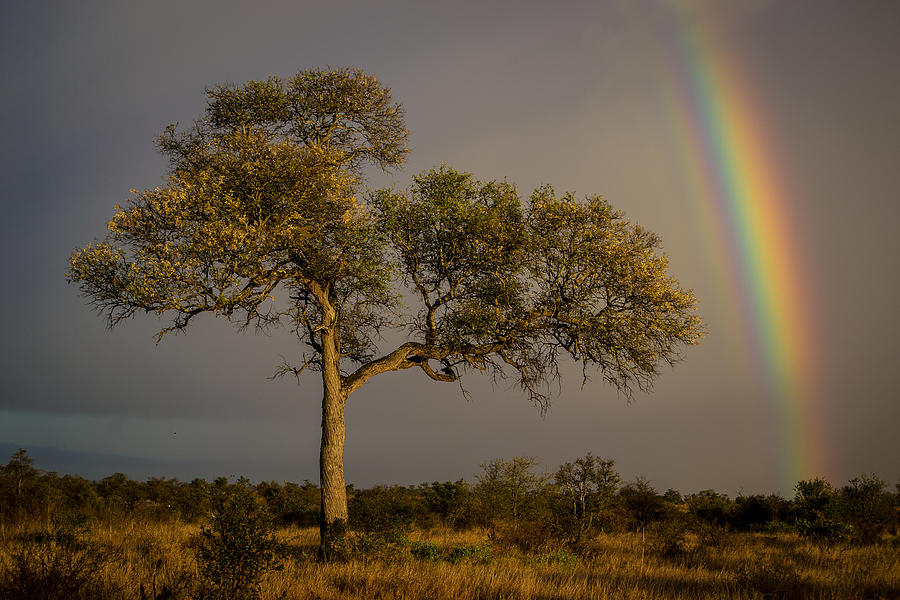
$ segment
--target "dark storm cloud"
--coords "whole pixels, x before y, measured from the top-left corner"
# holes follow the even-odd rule
[[[627,404],[599,380],[580,390],[577,372],[564,383],[562,396],[544,420],[516,391],[472,380],[473,403],[462,400],[457,390],[405,374],[380,377],[352,396],[348,410],[347,478],[359,484],[468,477],[487,459],[514,454],[536,454],[551,468],[589,451],[616,459],[627,478],[641,473],[663,488],[769,491],[777,487],[776,423],[727,336],[729,313],[690,214],[677,168],[679,147],[667,136],[658,98],[664,75],[639,20],[647,15],[665,21],[673,3],[706,27],[721,27],[740,49],[759,86],[800,227],[821,323],[821,399],[836,480],[872,470],[891,480],[900,474],[894,423],[900,420],[894,370],[900,241],[897,237],[900,141],[900,4],[893,2],[697,2],[372,3],[337,2],[312,8],[299,3],[4,3],[0,13],[0,66],[4,81],[0,178],[4,213],[0,226],[4,281],[0,306],[5,322],[0,379],[0,443],[58,447],[96,454],[192,461],[220,455],[223,475],[234,465],[282,464],[282,479],[315,478],[319,388],[314,376],[292,383],[267,381],[276,363],[299,352],[289,336],[277,331],[270,336],[238,335],[226,324],[209,318],[188,334],[153,345],[154,318],[140,318],[109,333],[63,277],[68,252],[104,234],[104,223],[130,190],[158,186],[166,169],[152,142],[169,122],[189,123],[202,112],[205,86],[293,73],[305,67],[354,65],[375,72],[406,107],[413,151],[402,172],[372,177],[374,183],[406,186],[412,174],[444,162],[486,178],[509,178],[526,195],[541,182],[581,193],[600,193],[664,239],[675,277],[696,290],[711,333],[675,370],[664,372],[654,393]],[[188,436],[175,447],[166,428],[177,421]]]

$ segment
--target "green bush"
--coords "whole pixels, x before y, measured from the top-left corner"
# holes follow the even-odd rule
[[[320,488],[307,480],[301,485],[285,481],[284,486],[273,482],[263,482],[257,485],[255,490],[266,502],[273,517],[278,525],[283,526],[292,524],[301,527],[314,526],[319,524],[320,496]]]
[[[353,530],[367,535],[382,537],[386,541],[392,543],[404,542],[414,522],[422,521],[425,512],[424,503],[421,497],[413,491],[402,486],[377,486],[371,489],[356,491],[349,501],[349,515],[350,525]]]
[[[822,542],[836,542],[848,539],[852,533],[852,528],[840,518],[838,496],[829,482],[820,478],[798,482],[795,487],[794,508],[794,523],[799,534],[803,537]]]
[[[580,559],[575,555],[563,549],[557,549],[539,554],[533,558],[533,562],[538,564],[553,565],[571,568],[577,567]]]
[[[436,561],[442,558],[443,553],[438,545],[433,542],[413,542],[410,546],[410,554],[415,558],[421,560]]]
[[[724,527],[730,522],[735,509],[735,504],[726,495],[718,493],[713,490],[704,490],[687,497],[687,503],[690,514],[709,525],[716,527]]]
[[[840,511],[843,518],[853,529],[853,536],[856,541],[865,544],[869,544],[877,542],[885,532],[894,524],[895,514],[891,495],[886,488],[886,482],[873,475],[863,475],[853,479],[840,490]]]
[[[244,485],[237,485],[230,494],[223,494],[217,499],[210,524],[202,528],[197,553],[199,571],[202,582],[200,596],[205,599],[228,600],[250,600],[259,598],[261,577],[277,567],[276,548],[277,544],[273,536],[273,525],[271,517],[265,508]]]
[[[730,522],[732,529],[738,531],[764,531],[768,529],[770,523],[779,521],[786,517],[790,506],[788,502],[776,495],[765,496],[761,495],[751,495],[749,496],[738,496],[735,500],[735,505]]]
[[[475,499],[471,485],[463,479],[453,482],[434,482],[429,485],[420,486],[427,508],[432,513],[440,517],[443,522],[456,530],[461,530],[473,527],[476,523]]]
[[[471,544],[461,544],[453,547],[449,552],[446,559],[455,564],[460,563],[486,563],[490,561],[491,557],[490,548],[485,544],[469,545]]]
[[[629,516],[629,525],[632,530],[642,530],[652,523],[663,519],[668,515],[669,507],[663,497],[657,494],[655,490],[646,479],[639,477],[619,489],[619,499]]]

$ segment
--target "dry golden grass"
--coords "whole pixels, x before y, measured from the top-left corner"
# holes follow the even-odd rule
[[[414,532],[412,542],[436,544],[443,552],[443,559],[418,560],[405,548],[389,548],[379,554],[334,564],[316,563],[317,529],[279,529],[276,537],[286,551],[280,569],[264,577],[263,599],[371,600],[376,598],[488,600],[513,599],[659,599],[696,600],[730,598],[839,599],[900,598],[900,547],[896,542],[868,547],[818,546],[789,535],[729,535],[716,548],[699,546],[696,540],[682,553],[669,557],[662,556],[639,534],[604,535],[581,546],[577,556],[566,552],[527,554],[493,545],[489,555],[453,563],[445,558],[454,547],[486,545],[485,537],[480,533],[445,530]],[[200,527],[177,523],[161,524],[132,522],[95,524],[81,537],[92,551],[105,557],[95,574],[94,598],[139,599],[141,583],[150,596],[166,587],[178,598],[189,598],[196,591],[197,569],[194,553]],[[32,528],[21,525],[0,531],[0,574],[12,567],[14,554],[21,551]]]

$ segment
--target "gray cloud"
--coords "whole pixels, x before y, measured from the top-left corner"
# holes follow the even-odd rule
[[[662,235],[674,276],[696,291],[711,334],[675,370],[663,372],[655,391],[630,405],[598,380],[583,387],[573,369],[552,412],[544,419],[517,392],[475,379],[469,383],[474,401],[464,402],[457,389],[403,374],[379,377],[352,397],[348,411],[347,478],[361,485],[471,476],[486,459],[517,454],[538,454],[551,469],[588,451],[616,458],[626,478],[642,474],[662,488],[770,491],[780,487],[777,415],[738,338],[732,310],[694,214],[681,151],[660,108],[666,76],[655,41],[634,21],[637,13],[674,26],[664,3],[334,3],[313,9],[299,4],[159,3],[6,3],[0,11],[0,67],[7,91],[0,98],[4,142],[0,154],[4,218],[0,224],[4,279],[0,307],[6,323],[0,354],[0,442],[192,465],[204,474],[243,465],[254,478],[315,479],[319,388],[314,376],[294,382],[266,380],[281,357],[297,354],[288,334],[238,335],[228,324],[209,319],[187,335],[152,344],[153,318],[138,319],[110,332],[62,278],[70,250],[104,234],[104,222],[130,189],[160,184],[164,167],[152,140],[170,121],[189,123],[203,111],[203,87],[327,65],[354,65],[375,72],[406,106],[414,153],[401,172],[372,176],[372,185],[407,185],[412,174],[444,162],[486,178],[510,178],[525,196],[541,182],[581,193],[601,193],[637,221]],[[815,405],[829,429],[821,433],[831,456],[828,475],[839,483],[866,470],[893,481],[900,474],[895,429],[900,413],[892,366],[898,328],[892,313],[900,281],[896,159],[900,154],[900,4],[876,1],[857,5],[830,2],[750,3],[689,2],[684,6],[705,25],[726,30],[754,79],[796,223],[817,319],[821,379]],[[168,426],[184,427],[184,442],[165,439]]]

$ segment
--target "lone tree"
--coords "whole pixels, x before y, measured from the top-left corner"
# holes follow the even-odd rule
[[[158,336],[185,329],[196,315],[209,312],[238,322],[243,327],[288,324],[306,350],[298,364],[281,366],[280,373],[320,370],[323,384],[320,468],[322,553],[328,557],[348,521],[343,462],[346,402],[350,394],[376,374],[415,367],[437,382],[455,382],[472,370],[515,379],[541,409],[548,407],[548,384],[559,375],[558,363],[565,355],[582,363],[585,381],[593,368],[624,393],[649,387],[660,364],[676,362],[682,344],[695,344],[702,332],[694,296],[666,275],[667,260],[658,253],[659,238],[628,221],[598,196],[579,201],[545,187],[536,190],[528,203],[521,202],[514,187],[504,182],[483,182],[444,166],[417,176],[408,191],[381,190],[359,198],[364,167],[373,165],[385,170],[401,165],[407,152],[403,109],[374,77],[356,69],[302,71],[294,77],[210,88],[205,116],[184,132],[170,125],[157,142],[170,164],[167,185],[133,194],[126,208],[116,208],[106,239],[72,253],[67,276],[114,325],[142,311],[171,317]],[[393,349],[379,349],[377,341],[385,327],[408,333],[407,341]]]

